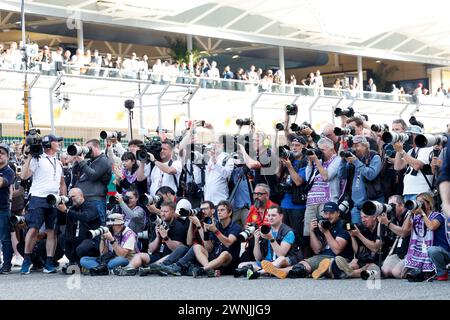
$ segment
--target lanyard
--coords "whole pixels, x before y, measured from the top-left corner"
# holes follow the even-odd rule
[[[53,168],[54,172],[54,179],[56,179],[56,158],[53,158],[54,162],[54,163],[52,162],[48,156],[45,158],[49,161]]]

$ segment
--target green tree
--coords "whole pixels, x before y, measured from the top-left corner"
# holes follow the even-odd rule
[[[188,64],[189,60],[190,53],[187,48],[187,44],[185,40],[179,37],[175,38],[166,37],[166,40],[169,46],[171,58],[181,64],[184,62]],[[202,58],[203,54],[201,54],[194,41],[193,44],[192,57],[194,65]]]

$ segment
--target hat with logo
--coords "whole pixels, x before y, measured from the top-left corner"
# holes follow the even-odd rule
[[[296,135],[292,137],[291,142],[295,142],[305,145],[307,144],[307,142],[305,138],[301,136]]]
[[[50,135],[47,135],[42,138],[42,142],[45,148],[50,148],[51,141],[52,142],[59,142],[63,141],[63,138],[61,137],[56,136],[52,134],[48,134]]]
[[[322,211],[327,212],[334,212],[339,210],[339,209],[338,205],[334,202],[326,202],[324,206]]]
[[[116,213],[114,213],[107,216],[106,221],[107,226],[116,225],[123,225],[124,223],[124,219],[122,214]]]

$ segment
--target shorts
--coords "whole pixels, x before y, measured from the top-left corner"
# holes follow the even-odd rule
[[[40,229],[43,223],[45,222],[46,230],[54,230],[56,226],[57,218],[58,214],[58,210],[50,205],[46,203],[46,198],[35,197],[31,197],[29,204],[28,212],[26,213],[25,218],[28,227],[33,228]]]
[[[320,262],[325,259],[330,259],[334,258],[333,256],[325,255],[317,255],[310,258],[303,260],[306,262],[310,265],[312,271],[316,270],[319,266]]]

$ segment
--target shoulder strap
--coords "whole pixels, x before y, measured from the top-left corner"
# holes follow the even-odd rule
[[[178,192],[179,186],[176,176],[176,175],[177,174],[173,175],[172,176],[174,180],[175,186],[177,187],[177,191],[175,192]],[[168,163],[168,165],[170,168],[173,163],[173,161],[171,158]]]

